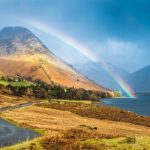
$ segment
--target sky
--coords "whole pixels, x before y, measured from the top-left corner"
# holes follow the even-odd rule
[[[149,44],[150,38],[150,0],[81,0],[14,0],[0,0],[0,29],[7,26],[23,26],[29,28],[51,51],[64,60],[72,65],[77,64],[85,64],[90,61],[84,56],[73,48],[56,37],[36,28],[31,25],[31,21],[34,22],[39,22],[51,27],[75,39],[90,49],[95,54],[99,57],[103,58],[104,61],[112,64],[118,67],[125,69],[130,72],[133,72],[149,64],[150,56]]]

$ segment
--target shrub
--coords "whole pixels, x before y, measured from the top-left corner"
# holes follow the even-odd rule
[[[131,144],[135,144],[136,142],[136,138],[134,137],[126,137],[124,141],[123,139],[123,143]]]

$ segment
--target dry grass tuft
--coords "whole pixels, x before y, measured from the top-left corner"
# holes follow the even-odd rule
[[[41,140],[41,144],[44,149],[47,150],[61,150],[59,149],[64,150],[74,150],[87,149],[87,147],[81,145],[80,142],[82,141],[86,141],[88,139],[96,139],[109,138],[107,139],[112,138],[114,138],[114,136],[110,135],[99,134],[99,133],[91,131],[84,131],[80,129],[73,129],[66,131],[62,136],[52,137],[46,137]]]

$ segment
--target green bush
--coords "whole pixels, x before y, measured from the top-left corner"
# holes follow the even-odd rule
[[[136,138],[134,137],[126,137],[124,141],[122,142],[124,143],[131,144],[135,144],[136,142]]]
[[[114,96],[117,97],[122,97],[122,92],[118,91],[114,91]]]

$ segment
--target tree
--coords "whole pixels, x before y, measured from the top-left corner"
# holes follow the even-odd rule
[[[114,94],[115,97],[122,97],[122,92],[119,91],[115,91]]]

